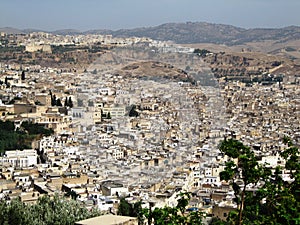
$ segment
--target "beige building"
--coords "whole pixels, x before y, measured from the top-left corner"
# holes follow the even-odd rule
[[[122,216],[117,215],[113,215],[107,214],[109,215],[104,215],[97,217],[92,218],[80,221],[75,223],[77,225],[138,225],[138,219],[134,217]]]
[[[50,45],[26,45],[25,47],[25,51],[30,52],[34,52],[41,51],[45,52],[52,53],[52,50]]]
[[[51,106],[51,96],[49,94],[43,93],[39,93],[35,95],[35,101],[37,101],[42,104],[47,106]]]
[[[108,115],[106,114],[110,113],[111,118],[122,117],[125,115],[126,111],[125,106],[112,106],[110,107],[104,107],[102,108],[103,114],[104,114]]]
[[[3,116],[7,114],[7,113],[11,113],[10,114],[14,113],[14,105],[0,105],[0,114],[1,112],[0,116]]]
[[[230,204],[226,205],[227,204],[222,204],[220,205],[214,205],[213,210],[213,216],[225,221],[226,221],[227,217],[231,211],[237,210],[236,209],[236,207],[235,207]]]
[[[28,113],[34,113],[38,110],[35,109],[38,108],[34,105],[29,104],[25,103],[15,103],[14,106],[14,112],[15,114]]]
[[[95,111],[93,114],[93,121],[96,125],[97,124],[101,123],[102,117],[101,111]]]
[[[53,129],[55,133],[59,133],[65,130],[67,130],[68,131],[72,123],[72,119],[71,116],[63,114],[62,114],[57,110],[59,109],[54,107],[52,108],[48,108],[47,112],[46,113],[42,113],[40,118],[37,118],[34,122],[45,125],[47,128],[51,128]]]

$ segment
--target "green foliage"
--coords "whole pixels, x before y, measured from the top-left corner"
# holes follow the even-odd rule
[[[188,213],[187,214],[186,209],[190,200],[190,193],[179,193],[176,207],[170,207],[166,206],[163,208],[156,208],[152,211],[150,202],[150,209],[142,209],[142,202],[137,202],[133,204],[128,203],[125,198],[120,199],[120,204],[118,208],[118,215],[137,217],[139,221],[139,224],[144,224],[145,219],[149,224],[160,225],[187,225],[185,224],[192,225],[198,225],[202,224],[202,220],[203,216],[202,213],[197,211]]]
[[[181,213],[183,215],[185,211],[187,206],[188,206],[189,201],[191,197],[190,193],[186,192],[182,193],[181,193],[177,196],[180,197],[177,201],[177,205],[176,207]]]
[[[15,127],[13,122],[9,121],[0,121],[0,151],[16,149],[23,149],[30,146],[27,146],[24,141],[24,135],[17,132],[15,132]]]
[[[21,78],[21,80],[25,80],[26,79],[25,72],[26,71],[22,71]]]
[[[40,125],[31,123],[25,122],[22,123],[21,129],[16,130],[15,127],[14,123],[10,121],[0,121],[0,152],[5,150],[9,150],[31,148],[31,144],[32,140],[38,136],[43,135],[49,136],[49,135],[53,134],[53,130],[51,130],[47,129]]]
[[[68,44],[70,45],[51,45],[52,53],[55,54],[62,54],[70,52],[80,50],[84,50],[89,48],[86,46],[79,46],[72,44]]]
[[[240,154],[244,153],[249,152],[249,148],[248,147],[243,145],[242,143],[238,141],[233,139],[229,139],[222,142],[219,148],[220,150],[228,156],[234,158],[238,158]]]
[[[178,217],[176,208],[169,207],[165,207],[163,208],[155,208],[151,214],[149,214],[151,220],[154,220],[154,224],[157,225],[170,224],[179,224],[179,215]]]
[[[71,109],[73,106],[73,104],[72,99],[73,98],[69,97],[68,101],[68,105]]]
[[[211,52],[205,49],[196,49],[195,48],[194,53],[202,57],[207,55],[208,53],[212,53]]]
[[[57,105],[57,102],[56,95],[52,95],[51,91],[50,93],[51,97],[51,106],[53,106]]]
[[[0,225],[6,225],[10,224],[17,225],[72,225],[77,221],[83,220],[92,217],[100,215],[100,211],[94,209],[91,211],[88,210],[82,205],[78,202],[74,200],[69,200],[59,197],[55,195],[52,200],[49,196],[44,196],[39,198],[36,204],[32,205],[27,205],[23,203],[18,199],[13,200],[9,203],[4,201],[0,201]]]
[[[8,132],[13,132],[15,130],[15,126],[13,122],[9,121],[0,121],[0,126],[1,124],[0,129],[1,129]]]
[[[31,135],[42,135],[49,136],[54,133],[53,130],[49,129],[47,129],[43,126],[39,124],[33,123],[27,121],[23,121],[21,125],[21,128],[25,129],[28,134]]]
[[[120,201],[120,203],[118,207],[118,215],[129,216],[132,212],[132,206],[125,198],[121,198]]]
[[[236,201],[238,205],[238,212],[234,212],[230,213],[225,224],[300,224],[300,151],[288,138],[284,138],[284,141],[289,147],[280,154],[286,161],[285,168],[276,167],[273,171],[265,165],[259,165],[257,160],[254,154],[249,147],[245,146],[240,142],[236,140],[226,140],[221,143],[220,150],[231,158],[226,164],[225,170],[219,174],[222,180],[230,181],[236,197]],[[258,187],[256,191],[247,191],[246,188],[249,183],[256,185],[260,179],[263,185]],[[290,174],[291,181],[287,182],[282,178],[283,169]],[[223,224],[215,219],[212,224]],[[236,159],[236,163],[231,159]],[[238,183],[242,179],[242,184]]]
[[[0,46],[0,53],[7,53],[7,52],[11,53],[22,52],[25,50],[25,46],[8,47],[6,47]]]
[[[148,224],[163,225],[169,224],[170,225],[198,225],[202,224],[203,213],[197,211],[195,212],[189,212],[191,213],[186,212],[186,209],[190,200],[190,193],[181,193],[177,196],[180,198],[178,198],[176,207],[170,207],[166,206],[162,208],[156,208],[152,211],[149,209],[144,210],[143,214],[148,221]]]
[[[134,217],[138,217],[139,213],[142,211],[141,202],[136,202],[132,204],[131,204],[124,198],[122,198],[121,197],[120,202],[118,209],[118,215],[129,216]]]
[[[79,196],[79,194],[78,194],[73,190],[70,191],[65,194],[66,197],[70,197],[74,200],[76,200]]]
[[[132,204],[129,203],[125,198],[121,198],[120,201],[120,203],[118,207],[118,215],[126,216],[137,217],[140,223],[142,223],[144,219],[144,210],[142,209],[142,205],[141,201],[136,202]]]
[[[53,95],[51,91],[50,90],[51,102],[51,106],[57,106],[61,107],[62,105],[62,103],[60,99],[55,96],[57,95]]]
[[[109,111],[107,114],[107,119],[111,119],[111,113]]]
[[[56,106],[57,106],[61,107],[62,105],[61,100],[58,98],[56,101]]]
[[[64,106],[67,107],[68,105],[68,98],[66,97],[65,99]]]
[[[5,79],[5,83],[8,88],[9,86],[8,77],[6,75]]]
[[[65,107],[69,107],[72,108],[73,107],[73,103],[71,97],[67,98],[66,96],[64,104]]]
[[[137,106],[133,105],[129,112],[129,117],[138,117],[139,115],[140,114],[136,111],[136,107]]]

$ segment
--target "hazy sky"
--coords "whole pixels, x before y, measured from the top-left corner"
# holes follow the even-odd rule
[[[52,31],[53,30],[71,28],[83,31],[91,29],[112,29],[131,28],[147,26],[154,26],[170,22],[182,22],[193,21],[219,23],[228,24],[246,28],[261,27],[282,27],[292,25],[300,25],[300,0],[1,0],[0,5],[0,27],[33,28]]]

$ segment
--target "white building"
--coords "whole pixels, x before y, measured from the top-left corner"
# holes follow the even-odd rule
[[[92,199],[96,202],[96,204],[100,211],[107,211],[113,208],[115,202],[111,199],[106,196],[101,195],[97,193],[95,193],[91,195]]]
[[[118,147],[114,147],[112,146],[111,148],[106,151],[107,155],[107,158],[112,158],[117,160],[120,159],[124,158],[124,151]]]
[[[107,115],[109,113],[111,117],[111,118],[122,117],[125,115],[126,111],[125,106],[112,106],[110,107],[105,107],[101,108],[103,112],[103,113]]]
[[[2,164],[7,163],[11,164],[14,167],[19,167],[24,168],[38,164],[37,163],[37,156],[38,158],[37,152],[33,149],[25,149],[27,150],[19,151],[21,150],[6,151],[4,156],[2,157],[0,157],[0,161]]]

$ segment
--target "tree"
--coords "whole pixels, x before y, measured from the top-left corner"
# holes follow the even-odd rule
[[[139,224],[144,224],[145,218],[148,222],[148,225],[154,224],[157,225],[167,225],[165,224],[174,225],[183,225],[187,224],[192,225],[201,225],[203,216],[201,212],[195,211],[197,212],[186,213],[186,208],[190,200],[190,193],[181,193],[177,196],[178,198],[176,207],[170,207],[166,206],[162,208],[156,208],[152,211],[153,204],[150,201],[149,205],[149,209],[143,209],[141,200],[133,204],[128,203],[128,202],[125,198],[121,198],[120,203],[118,209],[118,215],[137,217],[139,221]]]
[[[21,129],[22,128],[30,135],[42,135],[49,136],[54,133],[52,129],[48,129],[44,127],[45,126],[39,124],[26,121],[23,121],[21,125]]]
[[[64,107],[68,107],[68,98],[66,97],[65,96]]]
[[[178,199],[177,201],[177,205],[174,207],[170,207],[166,206],[162,208],[156,208],[152,211],[150,206],[149,209],[145,209],[143,212],[144,217],[148,219],[148,225],[152,224],[153,223],[156,225],[163,225],[167,224],[174,225],[183,225],[187,224],[192,225],[201,225],[202,223],[203,214],[202,213],[197,211],[188,213],[186,213],[186,209],[190,200],[191,195],[187,192],[183,193],[181,193],[177,195]]]
[[[136,111],[136,107],[137,106],[133,105],[129,112],[129,116],[132,117],[138,117],[139,115],[140,114]]]
[[[299,149],[289,138],[285,137],[283,141],[287,146],[287,148],[279,154],[285,159],[285,168],[276,167],[274,173],[261,189],[259,191],[260,196],[265,199],[262,209],[265,210],[259,213],[265,213],[268,219],[273,219],[274,223],[279,224],[300,224],[300,157],[300,153]],[[291,181],[285,181],[282,176],[283,172],[283,168],[290,176]]]
[[[65,194],[66,197],[70,197],[74,200],[75,200],[81,195],[78,194],[73,190],[70,191]]]
[[[21,149],[30,148],[32,141],[38,137],[42,136],[43,135],[49,136],[49,135],[53,134],[53,130],[44,128],[42,125],[27,122],[27,121],[22,122],[21,127],[16,130],[14,123],[10,121],[1,121],[0,119],[0,152],[6,150]]]
[[[233,139],[229,139],[222,142],[220,146],[220,150],[226,155],[230,157],[230,161],[226,162],[224,171],[221,172],[220,175],[221,180],[229,181],[233,188],[235,197],[235,201],[238,206],[238,213],[237,224],[241,225],[243,222],[243,211],[245,207],[246,188],[250,184],[256,184],[263,177],[266,170],[262,165],[259,165],[257,160],[253,152],[249,148],[238,141]],[[238,183],[242,180],[242,184]],[[236,159],[236,163],[233,159]]]
[[[10,85],[8,81],[8,79],[6,75],[5,80],[6,87],[9,87]]]
[[[107,119],[111,119],[111,113],[109,111],[107,114]]]
[[[7,212],[7,216],[6,220],[8,223],[9,224],[27,224],[29,223],[27,215],[28,215],[28,209],[24,203],[23,203],[18,199],[11,201],[11,203],[6,205],[7,206],[5,211]]]
[[[69,97],[68,101],[68,105],[71,109],[73,107],[73,103],[71,97]]]
[[[194,53],[202,57],[207,55],[208,53],[212,53],[211,52],[205,49],[196,49],[195,48]]]
[[[229,181],[234,191],[236,201],[238,205],[238,212],[231,212],[227,218],[228,224],[299,224],[300,222],[300,170],[300,150],[288,138],[284,138],[284,142],[289,147],[279,154],[286,160],[284,168],[278,166],[272,169],[265,165],[259,165],[257,160],[254,154],[249,147],[245,146],[240,142],[232,139],[223,141],[220,146],[220,150],[231,158],[226,164],[225,170],[219,174],[221,179]],[[282,175],[285,168],[285,173],[289,172],[290,176],[290,181],[284,181]],[[246,186],[251,183],[256,187],[256,191],[247,191]],[[223,224],[218,220],[214,220],[212,224]],[[243,180],[242,184],[238,184],[237,180]],[[259,179],[261,182],[260,186],[257,186]],[[232,159],[236,159],[235,163]]]
[[[22,82],[23,81],[26,79],[25,76],[25,71],[22,71],[21,78]]]
[[[142,223],[143,219],[143,215],[142,202],[140,201],[136,202],[132,204],[129,203],[125,198],[121,198],[120,201],[120,203],[118,207],[118,215],[126,216],[137,217],[139,221],[139,224],[144,224]]]
[[[131,215],[133,210],[131,204],[129,204],[127,200],[125,198],[121,198],[120,201],[120,203],[118,207],[118,215],[129,216]]]
[[[74,200],[68,200],[55,195],[53,199],[48,196],[43,196],[39,198],[36,204],[25,204],[18,199],[12,200],[10,204],[7,203],[3,200],[0,201],[0,225],[10,224],[19,225],[37,225],[35,224],[52,225],[56,224],[65,225],[72,225],[77,221],[101,215],[100,211],[94,208],[91,210],[86,209],[85,206]]]
[[[58,98],[56,101],[56,106],[60,106],[61,108],[62,105],[61,100]]]
[[[53,106],[57,105],[57,102],[56,95],[52,95],[52,92],[51,94],[51,106]]]

